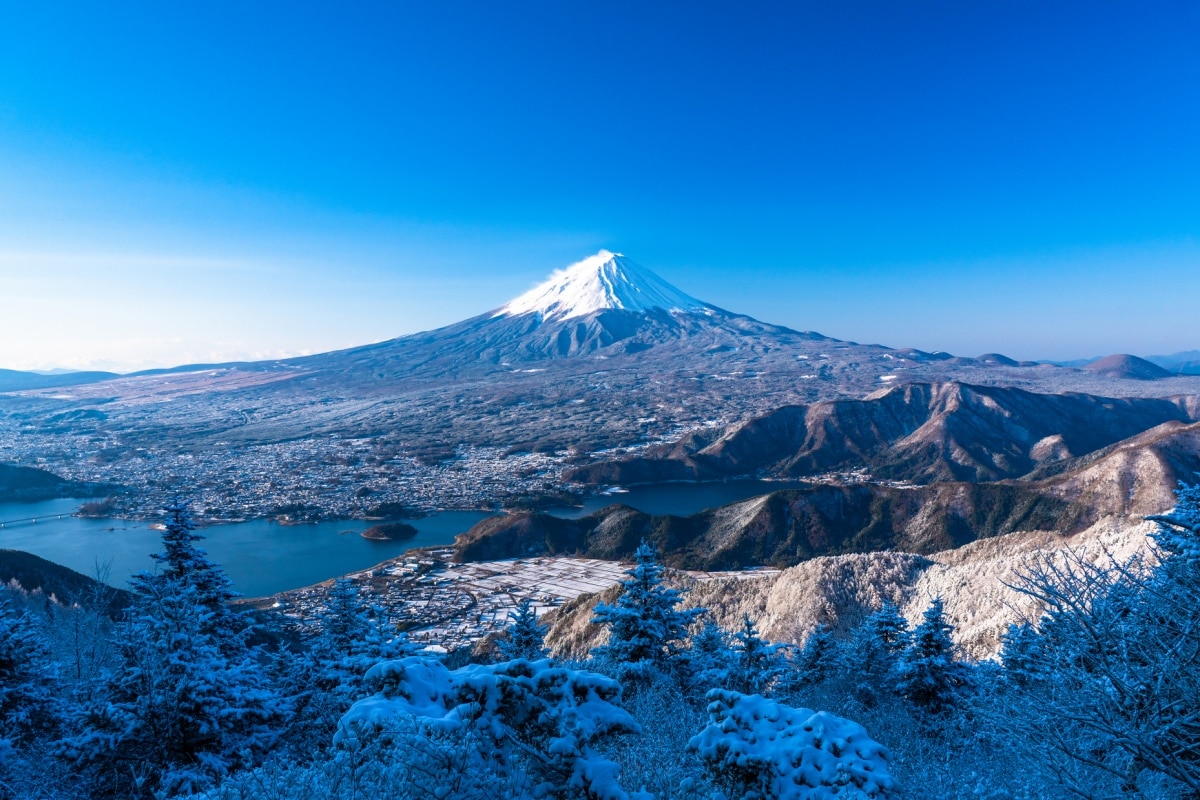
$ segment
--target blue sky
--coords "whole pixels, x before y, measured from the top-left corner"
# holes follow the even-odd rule
[[[1200,347],[1200,200],[1200,7],[1193,3],[545,3],[206,3],[23,3],[6,9],[0,29],[0,367],[131,367],[296,354],[359,344],[445,324],[498,306],[551,271],[603,247],[621,251],[698,297],[766,320],[849,339],[972,354],[995,350],[1023,358],[1069,358],[1113,352],[1158,353]]]

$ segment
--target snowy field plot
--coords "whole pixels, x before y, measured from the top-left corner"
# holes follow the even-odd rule
[[[436,643],[449,649],[468,644],[508,625],[509,615],[523,599],[531,599],[539,615],[581,595],[605,590],[623,580],[626,566],[619,563],[589,559],[540,557],[464,564],[445,563],[435,576],[443,592],[451,590],[473,597],[474,604],[459,614],[433,622],[430,626],[409,631],[414,640]]]
[[[481,593],[504,593],[519,598],[527,596],[536,601],[541,596],[552,598],[559,604],[584,594],[602,591],[622,580],[627,566],[620,563],[592,559],[554,558],[547,557],[454,565],[446,573]]]

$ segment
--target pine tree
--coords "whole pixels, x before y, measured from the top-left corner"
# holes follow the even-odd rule
[[[759,636],[756,626],[747,613],[744,617],[742,629],[733,634],[732,653],[734,661],[731,680],[732,688],[744,694],[760,694],[765,692],[775,681],[783,670],[779,646],[770,643]]]
[[[910,633],[907,622],[893,603],[885,601],[881,608],[870,615],[858,626],[842,650],[839,660],[844,673],[854,684],[853,691],[858,700],[868,706],[874,705],[885,686],[898,658],[907,645]]]
[[[546,626],[539,624],[532,602],[527,598],[523,598],[514,612],[509,613],[510,624],[506,630],[506,637],[498,642],[498,647],[502,657],[507,660],[522,658],[529,660],[538,660],[548,656],[544,641]]]
[[[689,685],[703,693],[712,688],[729,688],[735,657],[730,645],[727,633],[712,620],[707,620],[701,628],[692,637],[688,653]]]
[[[338,720],[351,704],[365,695],[364,677],[369,669],[381,661],[412,654],[417,649],[390,624],[384,609],[366,605],[358,588],[352,580],[343,577],[336,580],[326,596],[325,609],[316,617],[317,633],[303,654],[290,658],[282,670],[285,689],[295,709],[290,737],[300,751],[327,744],[331,739]]]
[[[1010,624],[1001,639],[1000,661],[1004,669],[1004,674],[1007,679],[1019,684],[1024,684],[1033,678],[1039,669],[1039,665],[1042,660],[1042,639],[1035,627],[1027,622]]]
[[[791,673],[785,676],[785,682],[790,691],[820,683],[829,675],[833,667],[836,654],[835,644],[830,627],[820,622],[809,634],[794,656]]]
[[[962,690],[970,684],[970,668],[956,658],[952,636],[953,628],[946,620],[941,597],[934,599],[923,615],[923,622],[913,630],[909,645],[903,653],[896,669],[896,691],[919,708],[931,714],[938,714],[952,707]]]
[[[107,678],[93,704],[80,712],[78,733],[63,741],[63,753],[89,772],[94,797],[129,797],[197,790],[265,753],[276,740],[275,730],[285,705],[264,676],[257,650],[245,645],[246,625],[225,602],[230,593],[223,572],[192,545],[194,539],[181,506],[175,506],[164,537],[165,553],[160,555],[161,572],[138,574],[132,583],[136,599],[114,636],[121,662]]]
[[[653,671],[667,672],[678,651],[679,643],[686,639],[686,629],[704,609],[679,610],[682,594],[662,584],[663,567],[657,563],[657,552],[643,541],[635,553],[635,566],[625,573],[631,577],[621,584],[621,594],[613,605],[602,603],[596,606],[592,623],[607,626],[609,633],[608,643],[592,650],[594,656],[612,662],[621,675],[630,677],[643,676]]]
[[[206,551],[195,545],[205,537],[198,534],[186,502],[176,499],[168,508],[162,538],[163,552],[151,555],[158,566],[156,572],[135,574],[132,583],[135,591],[146,589],[156,580],[168,580],[182,582],[194,587],[196,602],[207,611],[206,632],[214,635],[227,656],[243,654],[250,627],[249,618],[232,610],[230,602],[238,596],[232,589],[232,583],[222,569],[208,558]]]

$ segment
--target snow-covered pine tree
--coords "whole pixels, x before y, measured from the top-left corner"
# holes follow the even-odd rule
[[[161,572],[137,574],[131,584],[137,598],[113,636],[120,660],[98,691],[92,705],[82,709],[76,721],[77,733],[62,740],[62,753],[88,772],[91,794],[96,797],[137,797],[197,790],[265,753],[277,739],[277,727],[287,708],[260,668],[258,651],[245,645],[246,625],[225,601],[230,593],[223,571],[193,546],[185,511],[177,504],[164,534],[165,553],[160,555]]]
[[[596,606],[592,623],[606,626],[609,633],[608,642],[592,651],[596,658],[611,663],[621,677],[645,676],[652,671],[668,672],[689,626],[704,609],[678,609],[682,596],[681,592],[663,585],[663,569],[652,546],[644,542],[635,551],[635,566],[625,573],[631,577],[621,583],[621,593],[614,604],[601,603]]]
[[[692,636],[688,653],[688,666],[689,670],[688,685],[702,694],[713,688],[729,688],[735,659],[734,654],[730,646],[728,634],[719,626],[710,619]]]
[[[789,692],[797,689],[814,685],[823,681],[829,676],[835,667],[836,649],[832,633],[829,627],[823,623],[819,623],[809,634],[802,645],[796,652],[792,660],[791,669],[781,679]]]
[[[539,624],[536,611],[530,599],[524,597],[513,612],[509,614],[510,623],[505,632],[505,638],[499,640],[497,645],[502,658],[506,660],[521,658],[533,661],[544,658],[548,655],[544,640],[546,629],[545,625]]]
[[[897,692],[925,712],[938,714],[952,707],[961,693],[971,682],[970,667],[957,659],[952,638],[953,626],[945,619],[943,600],[939,597],[934,599],[924,613],[922,622],[912,632],[908,646],[902,654],[895,671]]]
[[[15,751],[37,741],[52,737],[57,731],[60,721],[60,709],[57,699],[57,672],[48,645],[29,616],[16,610],[7,595],[10,590],[0,585],[0,776],[5,771],[6,753],[11,757]]]
[[[907,645],[910,633],[907,621],[900,613],[896,605],[889,601],[885,601],[879,610],[870,615],[866,621],[866,628],[883,651],[891,655],[897,654],[903,651]]]
[[[853,684],[853,692],[859,701],[869,706],[877,702],[879,694],[885,690],[887,682],[899,656],[907,646],[909,634],[908,623],[891,601],[885,601],[881,608],[871,614],[858,625],[848,640],[840,649],[839,661],[843,672]]]
[[[159,579],[181,581],[195,587],[196,602],[208,611],[207,620],[208,631],[215,636],[224,653],[235,655],[244,650],[251,623],[248,617],[233,610],[229,602],[238,596],[223,569],[209,559],[205,550],[195,545],[205,537],[195,532],[196,526],[186,502],[177,498],[166,508],[167,516],[162,537],[163,551],[151,556],[159,567],[155,572],[135,575],[133,581],[135,592],[142,583]]]
[[[1042,642],[1041,637],[1035,627],[1027,622],[1010,624],[1001,638],[1000,662],[1004,669],[1003,675],[1006,679],[1022,685],[1033,678],[1040,667]]]
[[[760,636],[752,619],[744,614],[743,627],[732,635],[733,668],[729,687],[744,694],[763,694],[773,684],[783,671],[784,665],[781,658],[780,647],[765,640]]]

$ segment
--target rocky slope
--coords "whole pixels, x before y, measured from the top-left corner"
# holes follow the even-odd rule
[[[781,491],[686,517],[652,516],[624,506],[611,506],[581,519],[562,519],[541,513],[519,512],[485,520],[455,539],[456,561],[482,561],[536,554],[576,555],[604,559],[628,559],[643,539],[658,547],[666,564],[680,569],[725,570],[759,565],[785,567],[822,555],[894,549],[926,553],[1017,530],[1052,526],[1074,531],[1097,519],[1095,509],[1022,486],[993,484],[947,483],[912,490],[864,483],[850,486],[816,485],[809,489]]]

